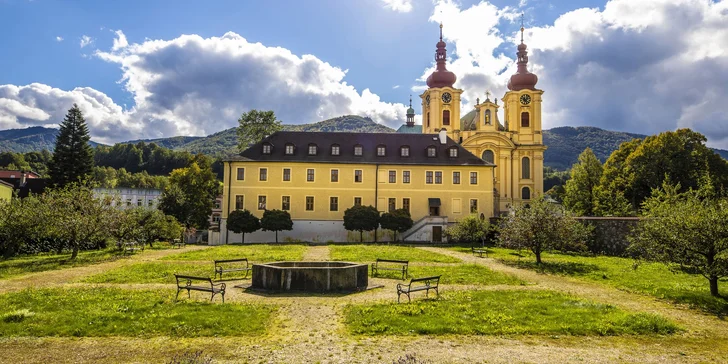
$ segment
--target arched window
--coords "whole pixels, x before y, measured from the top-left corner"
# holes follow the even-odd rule
[[[531,196],[531,192],[529,187],[523,187],[522,190],[521,196],[522,200],[530,200]]]
[[[486,125],[491,125],[491,112],[490,110],[486,110],[485,112],[485,116],[484,120]]]
[[[450,125],[450,111],[448,110],[444,110],[443,112],[443,116],[442,121],[443,119],[443,125]]]
[[[527,112],[522,112],[521,117],[521,127],[530,127],[530,114]]]
[[[427,115],[427,119],[426,121],[427,123],[427,127],[431,126],[430,125],[430,114],[428,111]]]
[[[486,150],[483,152],[482,159],[485,161],[489,163],[494,163],[494,152],[491,150]]]
[[[529,179],[531,178],[530,173],[530,160],[527,156],[522,159],[522,178],[525,179]]]

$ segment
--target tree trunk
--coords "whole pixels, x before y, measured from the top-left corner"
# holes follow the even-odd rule
[[[375,229],[374,232],[374,243],[377,243],[377,233],[378,229]]]
[[[535,250],[534,253],[536,257],[536,261],[538,265],[540,265],[542,264],[541,257],[541,251],[539,250]]]
[[[713,276],[709,278],[710,292],[712,296],[716,297],[720,297],[720,294],[718,288],[718,277]]]
[[[244,244],[244,239],[245,233],[242,233],[242,244]]]
[[[278,231],[275,231],[275,236],[276,244],[278,244]]]
[[[360,243],[363,243],[363,230],[360,230]]]
[[[78,244],[77,244],[75,245],[74,245],[71,258],[69,259],[74,260],[77,258],[77,257],[79,250]],[[716,284],[717,286],[717,282],[716,280]]]

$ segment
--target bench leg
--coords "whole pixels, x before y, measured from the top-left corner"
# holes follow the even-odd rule
[[[177,302],[178,298],[178,296],[180,292],[182,289],[178,288],[178,290],[175,298],[175,302]]]
[[[190,291],[192,290],[188,289],[187,288],[188,294],[188,298],[192,299],[191,298],[191,296]]]

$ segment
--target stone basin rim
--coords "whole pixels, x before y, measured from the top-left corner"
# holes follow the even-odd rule
[[[252,265],[268,267],[276,269],[341,269],[350,268],[358,266],[368,266],[368,264],[342,261],[277,261],[275,262],[257,263]],[[302,266],[292,266],[295,264],[307,264]],[[330,263],[339,264],[338,266],[331,266]]]

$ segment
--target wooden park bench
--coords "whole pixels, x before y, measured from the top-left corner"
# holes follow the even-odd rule
[[[123,254],[133,254],[137,252],[138,251],[144,251],[144,245],[138,243],[134,241],[128,241],[130,242],[125,242],[121,243],[121,247]]]
[[[411,302],[410,293],[425,290],[428,297],[429,293],[429,290],[434,290],[439,297],[438,285],[439,287],[440,276],[429,276],[431,277],[415,278],[410,280],[409,284],[405,284],[401,283],[397,285],[398,303],[400,303],[400,298],[401,294],[405,294],[408,298],[408,302]]]
[[[471,247],[473,255],[480,255],[478,256],[482,258],[483,256],[484,253],[486,257],[488,256],[488,252],[487,248],[483,247]]]
[[[372,275],[376,276],[380,270],[395,271],[402,273],[402,280],[404,280],[407,275],[408,269],[408,261],[401,260],[397,260],[381,259],[377,258],[375,263],[372,263]]]
[[[185,247],[185,242],[178,238],[179,239],[174,239],[172,243],[172,247],[181,248]]]
[[[195,290],[195,291],[210,292],[211,294],[211,302],[216,294],[221,294],[223,303],[224,303],[224,299],[226,284],[224,283],[215,284],[211,278],[207,277],[201,277],[182,275],[175,274],[178,289],[175,301],[177,301],[179,293],[183,290],[187,290],[188,294],[188,298],[190,298],[190,291]]]
[[[219,275],[221,280],[223,273],[245,271],[245,277],[246,279],[248,274],[252,269],[249,265],[247,258],[240,258],[242,259],[214,260],[215,279]]]

